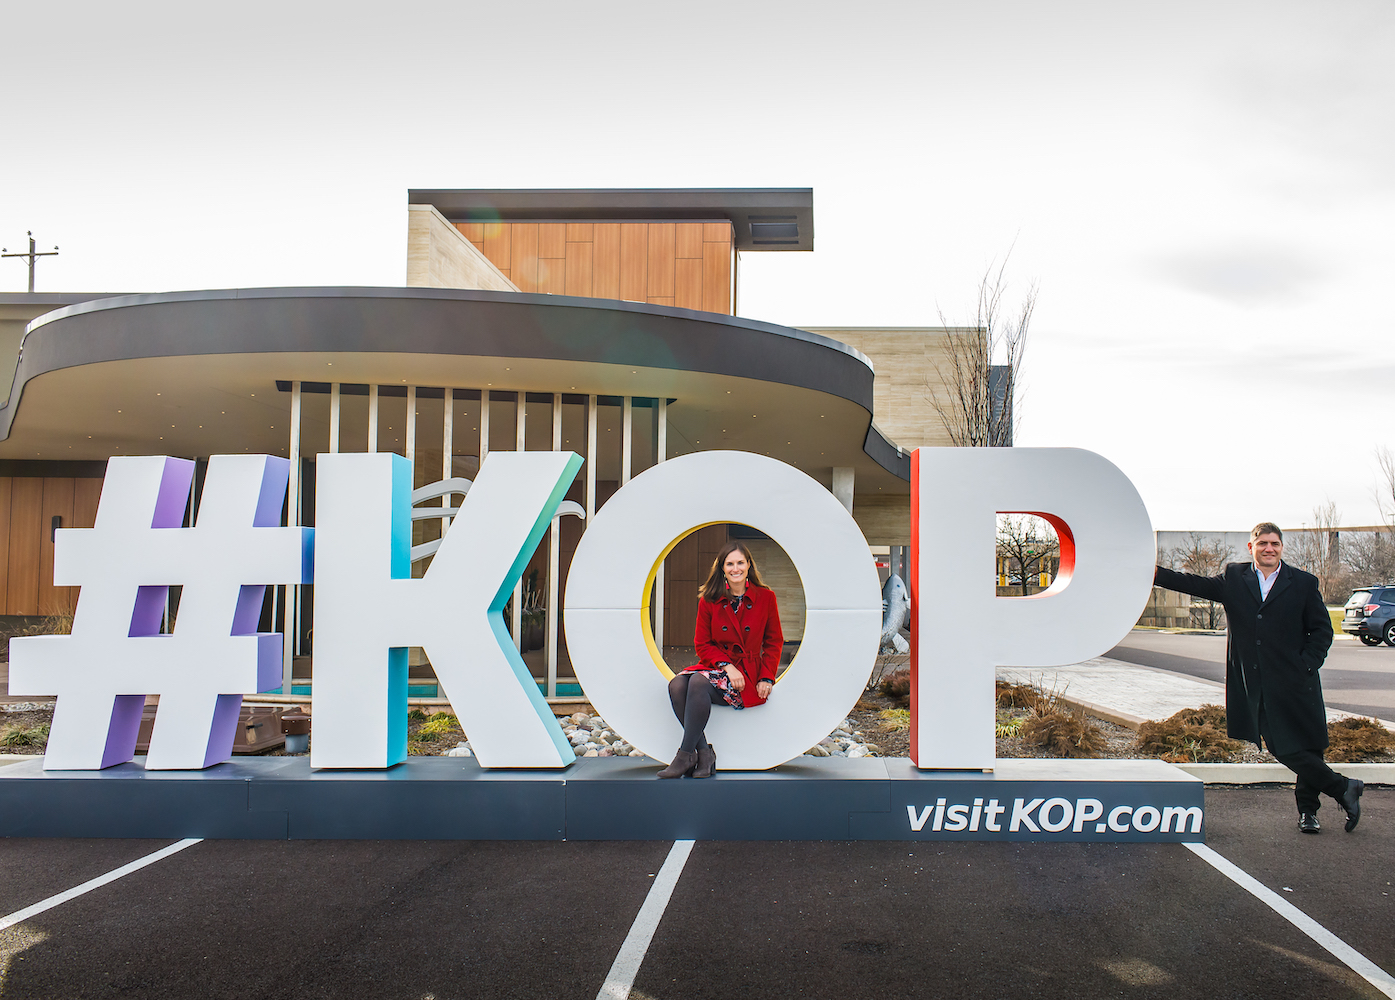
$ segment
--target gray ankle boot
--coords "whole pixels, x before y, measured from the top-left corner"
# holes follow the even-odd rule
[[[711,744],[705,743],[697,748],[697,762],[691,776],[695,778],[706,778],[712,776],[715,769],[716,757],[715,750]]]
[[[697,764],[699,755],[696,751],[687,752],[680,749],[677,753],[671,764],[658,773],[658,778],[679,778],[692,771]]]

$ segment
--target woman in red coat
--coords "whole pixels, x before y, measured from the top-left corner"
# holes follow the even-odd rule
[[[770,697],[784,644],[775,594],[763,585],[749,550],[739,542],[730,542],[721,549],[700,594],[694,645],[701,661],[673,678],[668,685],[673,711],[684,727],[682,742],[673,763],[658,773],[660,778],[710,777],[717,761],[714,748],[706,742],[704,732],[713,704],[726,704],[737,710],[761,705]]]

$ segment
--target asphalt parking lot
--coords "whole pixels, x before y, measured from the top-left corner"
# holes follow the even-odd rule
[[[1182,845],[699,842],[693,846],[634,977],[631,997],[641,1000],[731,997],[1378,997],[1384,994],[1272,908]],[[536,843],[477,842],[203,841],[0,931],[0,997],[398,998],[597,997],[673,846],[670,842]],[[1318,838],[1297,834],[1288,788],[1207,789],[1208,846],[1303,911],[1390,976],[1395,965],[1395,789],[1369,789],[1359,830],[1347,836],[1335,808],[1321,812],[1328,829]],[[0,841],[0,915],[13,913],[167,846],[168,841],[14,840]]]

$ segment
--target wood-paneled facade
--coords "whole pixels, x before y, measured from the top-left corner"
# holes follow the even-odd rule
[[[696,624],[698,587],[705,581],[719,550],[727,543],[729,527],[724,523],[704,527],[684,538],[670,553],[665,561],[664,620],[665,644],[669,646],[692,646]]]
[[[730,222],[504,222],[455,223],[465,238],[491,261],[520,291],[627,300],[728,314],[732,313],[733,228]]]
[[[6,615],[48,615],[71,614],[76,605],[78,587],[53,585],[53,527],[90,527],[94,525],[103,480],[95,478],[56,477],[0,477],[0,568],[0,607]]]

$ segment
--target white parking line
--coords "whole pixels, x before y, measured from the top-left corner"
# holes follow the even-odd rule
[[[1395,1000],[1395,978],[1281,896],[1205,845],[1197,843],[1185,843],[1187,848],[1270,907],[1385,995]]]
[[[93,890],[99,888],[200,842],[202,838],[193,838],[179,841],[109,872],[22,909],[0,918],[0,931]]]
[[[598,993],[597,1000],[628,1000],[635,978],[695,842],[691,840],[679,840],[674,843],[613,963],[605,982]]]

